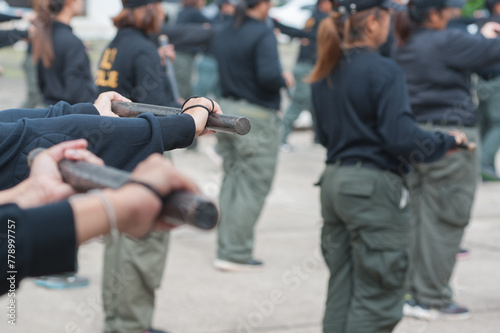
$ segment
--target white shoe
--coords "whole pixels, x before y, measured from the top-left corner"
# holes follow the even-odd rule
[[[262,261],[251,259],[246,263],[238,263],[220,259],[216,259],[213,263],[214,267],[222,271],[229,272],[255,272],[262,271],[264,266]]]
[[[405,303],[403,307],[403,315],[409,317],[431,321],[438,319],[440,315],[439,311],[434,309],[423,306],[413,301]]]

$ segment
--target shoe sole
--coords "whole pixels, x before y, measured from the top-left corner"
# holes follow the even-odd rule
[[[426,310],[421,308],[417,306],[411,306],[407,304],[406,303],[403,307],[403,315],[407,317],[410,317],[423,320],[432,321],[437,320],[440,316],[439,312],[435,310]]]
[[[448,321],[456,321],[467,320],[471,318],[472,316],[473,315],[469,312],[470,313],[454,314],[440,314],[440,318],[441,318]]]
[[[34,283],[38,286],[43,287],[49,289],[57,290],[64,289],[68,289],[83,288],[88,286],[90,284],[82,284],[78,285],[74,284],[73,285],[63,284],[54,284],[41,282],[35,281]]]
[[[216,269],[227,272],[256,272],[263,271],[264,268],[263,265],[248,265],[229,262],[224,260],[216,259],[213,264]]]

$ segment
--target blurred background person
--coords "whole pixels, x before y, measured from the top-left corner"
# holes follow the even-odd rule
[[[500,64],[488,67],[475,71],[479,76],[476,90],[479,103],[479,110],[481,137],[481,173],[483,181],[500,181],[495,164],[495,159],[500,146]],[[487,22],[493,22],[500,23],[500,0],[486,0],[486,8],[490,14],[488,18],[479,19],[477,23],[480,30]]]
[[[289,152],[293,150],[292,146],[288,144],[288,137],[293,130],[293,125],[303,110],[310,110],[313,120],[313,130],[315,125],[311,99],[310,84],[304,81],[307,76],[311,73],[316,61],[316,50],[317,46],[316,39],[317,32],[320,22],[330,14],[332,10],[332,2],[329,0],[318,0],[316,7],[310,18],[306,22],[304,30],[311,33],[311,38],[302,38],[299,53],[293,72],[295,80],[295,87],[293,91],[291,103],[284,116],[283,122],[284,128],[281,149],[282,152]]]
[[[411,107],[422,129],[447,131],[457,129],[465,133],[470,141],[477,143],[479,139],[478,122],[478,111],[471,95],[471,74],[473,70],[500,62],[500,39],[496,38],[500,25],[493,22],[484,25],[479,35],[471,35],[464,30],[446,28],[450,20],[458,15],[463,2],[452,0],[414,0],[409,3],[407,12],[400,13],[396,19],[395,28],[398,46],[393,57],[403,70],[408,85]],[[471,314],[469,309],[455,302],[450,280],[456,261],[459,246],[469,221],[476,190],[479,172],[479,151],[463,150],[430,164],[418,165],[408,178],[412,201],[412,225],[414,229],[411,249],[412,263],[409,282],[409,292],[412,298],[405,305],[405,315],[425,319],[435,319],[439,317],[454,319],[468,319]],[[427,152],[432,151],[434,142],[423,143]]]
[[[277,48],[277,41],[272,29],[267,25],[268,15],[271,4],[269,0],[244,0],[238,4],[233,20],[227,24],[216,34],[212,45],[218,64],[222,94],[221,107],[234,114],[248,117],[252,124],[252,131],[244,136],[234,136],[218,133],[217,151],[223,158],[224,179],[221,188],[219,200],[221,215],[218,230],[218,242],[217,259],[213,262],[216,268],[225,271],[250,271],[262,269],[263,262],[253,257],[254,239],[254,229],[271,187],[276,168],[278,151],[282,135],[282,123],[278,113],[281,101],[280,88],[292,86],[294,82],[291,73],[282,71]]]
[[[158,50],[157,45],[151,40],[151,36],[159,33],[161,26],[165,20],[165,14],[160,0],[122,0],[123,9],[112,21],[118,29],[117,34],[104,51],[100,60],[95,82],[100,92],[116,91],[134,102],[166,106],[179,106],[173,95],[159,52],[164,56],[175,57],[172,44]],[[107,242],[105,246],[102,296],[105,314],[105,331],[114,333],[155,332],[163,332],[151,328],[155,302],[155,291],[160,285],[165,266],[169,240],[169,233],[164,231],[151,234],[148,238],[141,241],[122,235],[118,242]],[[134,286],[121,293],[114,292],[120,282],[114,273],[126,266],[132,279],[128,282]]]
[[[72,104],[87,102],[93,102],[97,96],[90,69],[90,62],[84,44],[73,33],[69,23],[74,17],[83,13],[85,0],[35,0],[33,4],[36,16],[33,22],[36,32],[32,40],[32,51],[33,63],[37,65],[37,75],[39,87],[43,97],[43,102],[46,106],[57,103],[62,100]],[[36,284],[44,287],[57,289],[83,287],[88,285],[88,279],[74,274],[69,275],[48,277],[35,280]]]
[[[37,32],[32,40],[33,61],[38,65],[38,77],[40,89],[43,96],[43,102],[47,105],[54,104],[61,100],[73,104],[85,102],[93,102],[97,96],[97,92],[90,69],[90,62],[84,45],[81,40],[73,34],[70,22],[74,17],[83,13],[85,0],[34,0],[34,8],[36,16],[34,23]]]

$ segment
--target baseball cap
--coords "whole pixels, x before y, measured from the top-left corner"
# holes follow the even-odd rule
[[[146,5],[152,3],[160,2],[163,0],[122,0],[123,7],[126,8],[134,8]]]
[[[375,7],[380,7],[386,9],[391,9],[395,11],[404,11],[406,7],[395,2],[391,0],[337,0],[340,12],[341,11],[344,9],[347,13],[352,14]]]
[[[411,0],[409,4],[409,6],[414,6],[418,8],[462,8],[465,4],[465,0]]]

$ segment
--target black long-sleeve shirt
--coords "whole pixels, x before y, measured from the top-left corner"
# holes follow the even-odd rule
[[[28,32],[15,29],[11,30],[0,30],[0,48],[12,45],[16,43],[18,41],[24,38],[28,38]]]
[[[356,48],[348,51],[343,57],[340,63],[332,72],[330,76],[312,85],[312,99],[317,121],[317,136],[321,144],[328,149],[326,163],[334,163],[338,160],[356,160],[373,163],[381,169],[386,169],[402,175],[410,171],[412,163],[431,162],[443,156],[447,150],[456,147],[454,137],[438,132],[433,133],[421,130],[418,126],[410,109],[408,93],[403,73],[394,61],[380,55],[376,50],[372,51],[365,48]]]
[[[213,42],[213,51],[219,65],[220,82],[223,97],[230,97],[238,99],[244,99],[252,103],[276,110],[280,108],[280,88],[286,85],[282,76],[281,67],[278,54],[276,38],[272,30],[263,22],[247,17],[242,26],[237,29],[233,27],[233,21],[228,22],[216,35]]]
[[[54,21],[52,25],[52,35],[55,58],[51,67],[49,68],[44,67],[40,59],[38,66],[38,76],[40,89],[43,95],[44,102],[48,104],[54,104],[60,101],[65,101],[72,104],[92,102],[97,98],[97,93],[90,70],[90,63],[84,44],[72,32],[72,28],[69,26],[60,22]]]
[[[76,258],[75,254],[76,244],[76,234],[73,213],[70,205],[66,200],[58,203],[30,209],[21,209],[15,204],[0,205],[0,295],[7,293],[13,293],[23,278],[57,274],[73,271],[76,269]]]
[[[487,39],[480,35],[471,35],[464,31],[456,29],[435,30],[423,28],[417,28],[406,45],[396,48],[393,57],[404,71],[409,90],[411,107],[416,116],[418,122],[431,122],[436,124],[449,125],[475,126],[478,122],[477,109],[470,94],[471,82],[471,71],[500,62],[500,39]]]
[[[100,93],[108,91],[115,91],[130,99],[135,102],[158,105],[178,106],[173,97],[164,68],[162,67],[156,44],[151,41],[143,32],[135,28],[130,27],[117,30],[117,34],[102,55],[99,67],[96,76],[96,84]]]
[[[180,10],[177,17],[176,25],[197,24],[201,25],[205,23],[210,23],[210,20],[202,14],[202,13],[198,8],[192,7],[185,7]],[[178,52],[191,54],[194,55],[201,50],[199,49],[201,48],[194,46],[178,45],[174,43]]]
[[[34,110],[8,110],[0,112],[0,190],[9,188],[16,185],[28,176],[27,156],[31,150],[37,147],[48,148],[60,142],[82,138],[87,139],[91,151],[103,159],[106,165],[130,171],[140,162],[153,153],[162,153],[167,150],[187,147],[192,143],[195,133],[195,124],[193,118],[186,114],[164,117],[155,117],[151,114],[144,114],[136,118],[123,118],[96,116],[98,112],[92,104],[80,104],[71,106],[63,101],[48,109]]]

